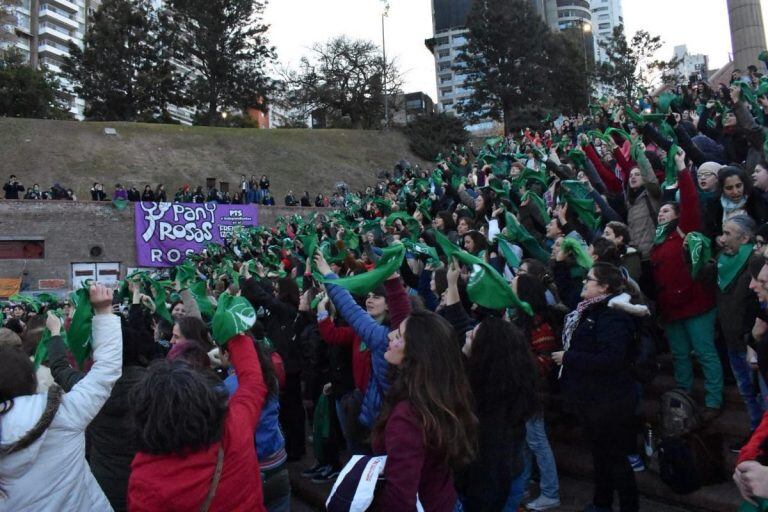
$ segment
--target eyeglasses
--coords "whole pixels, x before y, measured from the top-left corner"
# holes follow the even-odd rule
[[[585,284],[591,281],[593,282],[597,282],[599,281],[595,278],[590,276],[586,276],[583,281]]]

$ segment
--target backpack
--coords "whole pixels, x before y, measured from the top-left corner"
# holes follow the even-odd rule
[[[661,405],[660,409],[661,421],[661,438],[679,438],[699,428],[701,424],[696,405],[690,396],[684,391],[678,389],[674,389],[664,393],[661,397]]]
[[[630,346],[628,355],[629,361],[630,371],[634,379],[642,384],[648,384],[654,379],[660,370],[660,365],[657,359],[657,355],[659,351],[660,336],[656,327],[652,322],[649,317],[643,317],[645,318],[636,320],[636,328],[634,333],[634,337]]]
[[[698,489],[702,486],[719,482],[723,480],[723,472],[724,462],[721,449],[722,441],[721,435],[717,433],[704,436],[697,433],[691,433],[683,437],[662,439],[659,445],[659,460],[660,478],[675,492],[679,494],[688,494]]]

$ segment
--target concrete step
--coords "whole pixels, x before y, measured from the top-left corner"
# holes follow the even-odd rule
[[[679,507],[685,510],[694,511],[720,512],[733,511],[737,509],[742,500],[734,484],[729,480],[713,485],[706,486],[692,493],[685,495],[676,494],[653,472],[647,470],[636,474],[636,479],[640,493],[653,499]],[[591,455],[583,445],[571,439],[571,442],[554,442],[553,447],[558,467],[558,472],[564,474],[581,478],[591,478],[592,472]]]

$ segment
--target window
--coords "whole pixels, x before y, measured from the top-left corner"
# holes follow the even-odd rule
[[[452,93],[453,91],[453,87],[446,87],[440,89],[442,95],[444,95],[444,96]]]
[[[608,7],[606,6],[602,6],[604,7],[597,7],[593,9],[592,10],[593,13],[604,12],[608,11]]]
[[[44,240],[0,240],[0,260],[17,259],[44,259]]]
[[[598,27],[600,30],[609,29],[610,27],[610,23],[602,23],[598,25]]]
[[[451,63],[449,62],[439,63],[439,71],[443,71],[450,70],[451,66]]]
[[[450,56],[450,50],[442,50],[438,52],[438,58],[445,58]]]
[[[452,75],[450,74],[446,74],[448,75],[441,75],[440,78],[441,83],[443,83],[450,82],[452,79]]]
[[[442,105],[445,107],[449,107],[453,105],[454,103],[454,101],[452,100],[446,100],[442,102]]]
[[[445,45],[449,43],[449,38],[446,36],[445,36],[437,39],[437,45]]]

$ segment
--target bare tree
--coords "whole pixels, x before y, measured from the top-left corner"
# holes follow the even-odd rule
[[[381,50],[375,43],[365,40],[352,40],[340,35],[327,42],[313,45],[311,55],[303,57],[298,70],[284,73],[289,89],[290,102],[311,112],[323,111],[330,124],[338,127],[347,124],[356,129],[380,128],[384,117],[384,102],[385,92],[392,97],[402,90],[402,78],[394,61],[384,62]]]

